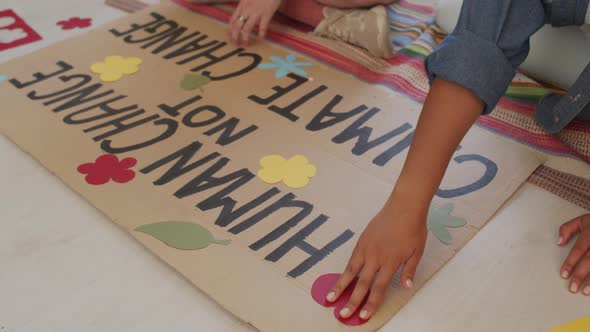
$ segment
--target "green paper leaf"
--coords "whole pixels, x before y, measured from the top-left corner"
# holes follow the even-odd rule
[[[430,230],[437,239],[444,243],[448,245],[452,244],[452,238],[450,233],[445,227],[440,225],[437,225],[432,227],[431,226]]]
[[[203,75],[199,74],[186,74],[181,82],[181,88],[188,91],[200,88],[205,85],[211,81],[211,79]]]
[[[437,239],[446,244],[452,244],[452,238],[450,233],[447,229],[447,227],[462,227],[466,225],[466,219],[450,215],[454,208],[453,203],[448,203],[439,208],[438,208],[433,205],[430,206],[428,213],[427,225],[429,229]]]
[[[175,221],[167,221],[139,226],[134,230],[145,233],[154,237],[167,245],[178,249],[189,250],[195,250],[202,249],[213,243],[223,245],[228,245],[231,240],[219,240],[215,239],[209,230],[198,224],[189,222]]]

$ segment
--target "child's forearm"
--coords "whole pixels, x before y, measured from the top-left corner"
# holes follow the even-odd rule
[[[328,296],[327,301],[334,302],[358,275],[358,281],[348,302],[339,312],[340,317],[348,318],[358,309],[370,288],[370,294],[366,303],[359,313],[361,319],[369,319],[383,301],[385,292],[398,268],[402,267],[400,281],[407,288],[411,288],[415,272],[424,251],[428,231],[426,223],[429,204],[440,183],[450,159],[456,147],[484,109],[484,104],[476,95],[461,86],[437,78],[433,83],[420,116],[412,144],[401,174],[388,201],[381,211],[373,218],[360,236],[345,270]]]
[[[420,209],[427,209],[441,182],[449,162],[456,148],[472,125],[483,111],[484,105],[480,98],[467,89],[454,83],[437,78],[432,85],[418,122],[415,135],[402,171],[389,200],[401,200],[413,207]]]

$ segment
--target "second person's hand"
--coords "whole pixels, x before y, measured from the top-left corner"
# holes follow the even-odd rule
[[[257,24],[259,26],[258,31],[258,36],[260,40],[265,38],[269,23],[281,4],[281,0],[241,0],[230,21],[230,40],[236,45],[249,46],[250,35]]]

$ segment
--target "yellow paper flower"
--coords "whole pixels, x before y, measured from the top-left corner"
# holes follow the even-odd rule
[[[262,168],[257,174],[260,179],[267,183],[272,184],[282,182],[287,186],[291,188],[301,188],[305,187],[316,173],[316,167],[307,160],[307,158],[301,155],[296,155],[287,160],[279,155],[269,155],[264,157],[259,161]]]
[[[107,56],[104,60],[104,62],[95,63],[90,68],[93,73],[100,74],[100,79],[105,82],[112,82],[120,80],[123,76],[135,73],[139,70],[139,66],[142,62],[141,58],[133,57],[129,57],[125,58],[121,56]]]

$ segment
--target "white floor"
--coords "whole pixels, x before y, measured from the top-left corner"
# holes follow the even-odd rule
[[[144,249],[106,218],[4,137],[0,137],[0,332],[159,331],[247,331],[254,330],[225,311]],[[421,332],[426,331],[494,331],[542,331],[590,314],[590,298],[567,293],[566,282],[559,278],[558,269],[568,250],[556,246],[558,226],[566,219],[588,212],[532,185],[525,184],[478,235],[418,293],[414,299],[384,327],[383,331]],[[1,0],[0,9],[11,8],[23,11],[43,7],[43,15],[31,15],[26,19],[42,23],[55,20],[47,18],[65,9],[74,13],[93,13],[96,22],[109,20],[123,14],[102,6],[101,0]],[[0,53],[0,62],[44,45],[40,44]],[[553,164],[580,170],[580,164],[556,158]],[[42,43],[64,37],[56,33]],[[581,172],[590,172],[590,167],[582,168]]]

